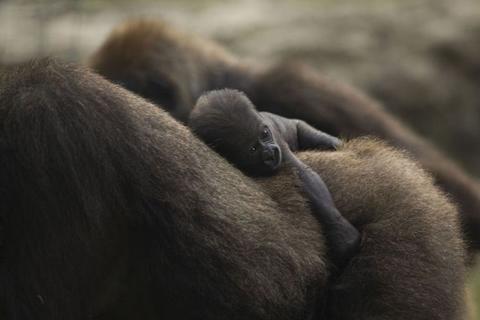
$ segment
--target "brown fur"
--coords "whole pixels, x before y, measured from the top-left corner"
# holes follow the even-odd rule
[[[368,139],[358,139],[344,144],[337,152],[303,152],[299,154],[300,159],[320,173],[331,191],[338,209],[356,226],[365,233],[360,254],[352,260],[336,285],[331,297],[334,319],[369,319],[375,315],[382,319],[422,319],[449,319],[462,318],[463,291],[454,297],[457,307],[442,309],[450,299],[450,291],[440,279],[460,276],[451,284],[461,290],[455,283],[462,283],[464,269],[463,262],[463,242],[451,233],[451,226],[459,227],[454,207],[433,185],[432,179],[404,154],[387,147],[382,143]],[[289,189],[289,171],[285,170],[276,176],[260,181],[267,193],[284,208],[294,207],[298,196]],[[449,239],[449,245],[453,245],[450,254],[457,255],[457,264],[441,261],[445,253],[434,248],[441,242],[440,238]],[[430,297],[420,306],[414,302],[421,298]],[[420,316],[411,311],[420,309],[427,313]],[[433,254],[429,257],[420,257],[419,252]],[[379,278],[371,279],[372,274],[378,274]]]
[[[254,181],[244,176],[192,135],[188,129],[148,102],[78,67],[42,60],[11,69],[0,77],[0,177],[2,182],[0,208],[4,243],[0,265],[0,311],[5,319],[162,319],[305,319],[315,300],[324,306],[327,278],[321,229],[309,212],[294,177],[288,168],[275,177]],[[301,153],[301,158],[325,176],[340,210],[366,232],[364,246],[342,277],[336,281],[329,301],[336,319],[461,319],[463,310],[463,249],[459,234],[455,209],[433,185],[431,179],[409,159],[380,143],[368,140],[357,140],[346,144],[338,153]]]
[[[231,82],[237,85],[243,80],[237,77],[237,68],[243,69],[234,57],[230,55],[220,47],[212,43],[204,43],[174,30],[164,23],[139,20],[119,27],[112,32],[108,41],[104,43],[97,53],[91,57],[89,64],[99,73],[111,80],[165,107],[175,118],[186,121],[191,109],[200,95],[208,89],[222,88],[225,83]],[[232,73],[227,72],[230,68],[234,69]]]
[[[425,319],[448,318],[462,317],[458,309],[448,307],[438,313],[449,299],[450,290],[441,283],[444,276],[462,270],[462,240],[452,238],[451,229],[452,224],[458,226],[458,217],[452,215],[454,208],[444,195],[434,187],[431,177],[425,174],[418,166],[405,156],[373,141],[365,140],[354,140],[335,153],[325,153],[321,158],[312,152],[303,155],[302,159],[321,174],[332,193],[337,207],[349,220],[363,231],[365,235],[362,245],[361,253],[344,272],[337,286],[338,290],[333,296],[336,319],[362,318],[375,318],[373,314],[382,315],[378,318],[395,318],[404,319],[422,317],[411,312],[417,308],[431,311],[431,315],[426,315]],[[460,254],[456,265],[441,260],[445,252],[435,250],[440,238],[451,239],[453,246],[451,254]],[[377,301],[378,305],[370,309],[369,317],[363,317],[366,301]],[[412,304],[426,296],[430,297],[425,305],[412,307]],[[372,273],[382,275],[373,281],[369,281]],[[462,294],[452,297],[462,304]],[[372,258],[380,252],[386,254],[380,259]],[[420,252],[428,252],[432,256],[416,256]],[[370,203],[370,205],[358,207],[358,203]],[[428,265],[418,266],[419,260]],[[428,235],[435,234],[435,240]],[[430,210],[431,215],[423,215]],[[346,304],[351,309],[346,310]]]
[[[90,64],[96,71],[113,81],[125,84],[127,88],[154,101],[168,110],[178,119],[185,121],[195,101],[204,91],[222,88],[235,88],[246,92],[260,111],[269,111],[286,117],[302,119],[320,130],[345,137],[356,137],[366,135],[373,135],[389,141],[395,146],[405,149],[418,159],[422,166],[433,174],[438,184],[453,197],[459,206],[464,227],[470,247],[478,250],[480,246],[480,186],[477,182],[425,140],[415,134],[389,114],[378,104],[351,87],[333,83],[304,65],[292,63],[283,63],[265,69],[242,62],[210,42],[182,34],[161,23],[144,21],[134,21],[117,28],[92,58]],[[174,92],[174,99],[161,99],[163,90],[155,90],[155,84],[148,85],[139,77],[153,79],[158,83],[170,83],[167,92]]]
[[[250,180],[239,173],[164,112],[131,93],[79,68],[48,61],[34,62],[11,70],[0,79],[0,130],[5,152],[0,153],[1,209],[5,243],[0,271],[0,310],[4,310],[7,319],[86,319],[94,315],[104,319],[303,319],[311,296],[320,295],[326,279],[323,243],[319,227],[307,210],[286,214]]]

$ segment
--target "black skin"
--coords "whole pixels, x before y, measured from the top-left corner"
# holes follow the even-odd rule
[[[268,112],[258,112],[245,94],[236,90],[225,89],[209,92],[200,97],[190,117],[189,125],[195,133],[214,149],[245,173],[253,177],[273,175],[281,167],[282,163],[287,163],[293,167],[302,183],[303,189],[309,201],[313,213],[325,228],[326,237],[329,249],[329,254],[335,268],[340,271],[358,251],[361,240],[360,232],[337,210],[330,193],[322,178],[294,155],[294,151],[311,149],[334,150],[342,143],[339,139],[315,129],[303,121],[285,118]]]

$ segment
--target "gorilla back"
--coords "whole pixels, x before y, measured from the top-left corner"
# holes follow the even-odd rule
[[[275,177],[254,181],[242,175],[161,110],[130,93],[83,69],[45,59],[5,70],[0,79],[0,151],[1,207],[0,311],[5,319],[154,319],[165,318],[188,319],[306,319],[315,303],[325,301],[327,272],[321,228],[309,214],[308,205],[297,189],[295,176],[287,169]],[[366,246],[335,285],[329,300],[337,319],[361,319],[378,317],[384,319],[460,319],[463,308],[463,253],[454,209],[415,165],[384,146],[366,141],[348,144],[340,154],[343,167],[323,152],[303,155],[307,163],[322,170],[341,209],[369,233]],[[279,206],[280,195],[285,206]]]

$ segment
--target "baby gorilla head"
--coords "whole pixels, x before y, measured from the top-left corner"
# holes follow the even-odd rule
[[[277,142],[280,138],[277,134],[271,121],[257,112],[250,100],[240,91],[225,89],[206,93],[199,98],[190,116],[189,123],[190,128],[204,141],[215,150],[245,173],[252,175],[269,175],[278,169],[282,161],[282,152]]]

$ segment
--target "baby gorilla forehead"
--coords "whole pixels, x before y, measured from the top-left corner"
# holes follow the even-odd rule
[[[225,141],[228,145],[232,147],[232,150],[243,149],[247,148],[258,140],[258,133],[259,131],[258,126],[258,122],[256,126],[252,126],[251,123],[244,122],[242,123],[237,123],[229,127],[230,129],[224,136],[219,138]]]
[[[245,139],[245,138],[252,139],[257,138],[262,129],[264,125],[264,121],[261,117],[255,110],[243,108],[239,106],[231,106],[228,113],[224,113],[224,122],[222,126],[228,129],[229,133],[233,136]],[[231,137],[225,135],[224,139],[230,139]]]
[[[262,124],[263,120],[256,111],[252,108],[246,108],[244,105],[236,103],[238,104],[233,104],[227,107],[225,111],[225,119],[229,119],[226,121],[229,121],[231,126],[240,129],[252,131],[257,131]]]
[[[217,148],[217,150],[223,150],[229,153],[238,153],[247,150],[252,146],[259,141],[264,125],[264,119],[257,111],[246,95],[236,90],[223,89],[206,93],[200,98],[192,113],[189,124],[197,134],[199,134],[204,140]]]
[[[252,112],[247,114],[243,114],[241,117],[237,117],[235,123],[236,124],[231,124],[236,127],[238,131],[247,131],[251,134],[257,136],[261,131],[265,124],[264,125],[264,121],[256,112]]]

